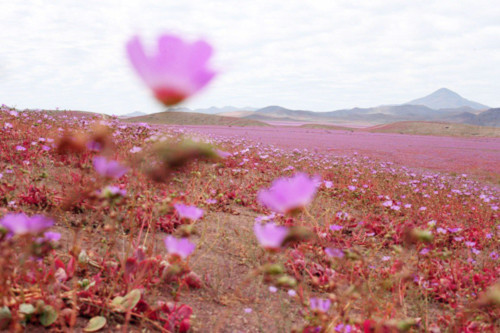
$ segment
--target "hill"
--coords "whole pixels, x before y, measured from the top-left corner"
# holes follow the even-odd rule
[[[500,128],[453,123],[431,122],[425,122],[407,121],[405,122],[400,122],[389,124],[375,126],[370,128],[363,129],[361,130],[378,133],[394,133],[418,135],[448,136],[465,137],[500,137]]]
[[[484,126],[496,127],[500,127],[500,108],[493,108],[482,112],[478,114],[475,114],[468,112],[461,113],[444,118],[442,119],[446,121],[473,125]]]
[[[322,129],[333,130],[352,131],[350,132],[357,130],[354,128],[347,127],[335,125],[319,124],[306,124],[299,126],[303,128]]]
[[[165,111],[165,112],[158,113],[125,119],[122,121],[136,123],[142,122],[152,124],[165,124],[188,125],[205,125],[228,126],[268,126],[270,125],[254,120],[237,118],[233,117],[229,117],[188,112]]]

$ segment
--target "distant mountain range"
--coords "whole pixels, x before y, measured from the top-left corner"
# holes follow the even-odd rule
[[[147,115],[146,113],[138,111],[136,111],[120,116],[120,118],[126,118],[137,117]]]
[[[360,123],[376,125],[404,121],[435,121],[452,122],[476,125],[500,127],[500,108],[492,109],[485,105],[463,98],[458,94],[446,88],[442,88],[426,96],[400,105],[385,105],[367,108],[355,108],[324,112],[316,112],[304,110],[292,110],[279,106],[270,106],[258,109],[250,107],[243,108],[228,106],[220,108],[214,107],[191,110],[183,107],[171,109],[172,111],[211,114],[268,122],[294,122],[317,123]]]
[[[213,114],[211,115],[226,113],[245,111],[249,111],[252,112],[257,110],[259,108],[249,107],[242,107],[225,106],[223,107],[213,107],[197,109],[191,109],[184,107],[174,107],[169,109],[169,111],[180,112],[202,113],[203,114]],[[129,113],[122,116],[120,116],[124,118],[144,116],[148,114],[143,112],[138,111],[134,111],[136,112]]]

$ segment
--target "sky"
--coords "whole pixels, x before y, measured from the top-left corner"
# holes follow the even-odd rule
[[[219,73],[208,87],[181,105],[193,109],[214,106],[263,107],[276,104],[291,109],[322,111],[403,103],[428,94],[442,87],[448,88],[467,98],[492,107],[500,107],[500,7],[497,0],[421,0],[417,1],[393,0],[286,0],[162,0],[71,0],[25,0],[0,2],[0,103],[19,108],[64,109],[81,110],[120,115],[136,111],[150,113],[164,111],[163,107],[153,99],[151,93],[134,72],[125,53],[125,44],[134,34],[139,36],[153,49],[157,37],[164,33],[174,33],[190,41],[205,39],[216,50],[210,64]]]

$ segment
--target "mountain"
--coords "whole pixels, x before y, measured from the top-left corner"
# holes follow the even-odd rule
[[[461,108],[457,109],[445,109],[435,110],[422,105],[385,105],[371,108],[356,108],[325,112],[316,112],[300,110],[292,110],[277,106],[271,106],[263,108],[251,113],[246,113],[241,116],[245,118],[263,121],[288,121],[311,122],[319,122],[323,123],[344,121],[363,122],[378,124],[400,121],[421,121],[438,120],[443,117],[446,117],[461,113],[468,109]]]
[[[120,116],[120,118],[126,118],[142,116],[147,115],[146,113],[139,111],[136,111]]]
[[[368,124],[384,124],[403,121],[443,121],[476,125],[491,123],[490,126],[497,126],[497,111],[486,112],[480,112],[490,108],[482,104],[465,99],[456,93],[446,88],[442,88],[429,95],[401,105],[383,105],[375,107],[346,109],[324,112],[316,112],[304,110],[292,110],[279,106],[273,105],[258,109],[247,107],[242,108],[233,106],[217,107],[212,107],[192,110],[184,107],[171,108],[168,112],[193,113],[226,116],[255,121],[270,122],[305,122],[325,124],[332,123],[352,122]]]
[[[288,109],[278,106],[267,106],[269,107],[262,108],[255,111],[255,113],[272,117],[276,117],[280,118],[287,117],[291,116],[300,118],[303,117],[314,117],[321,113],[310,111],[296,110],[292,110]]]
[[[469,107],[475,110],[489,109],[489,107],[485,105],[472,101],[468,100],[464,98],[458,94],[446,88],[441,88],[427,96],[410,101],[404,104],[419,105],[423,105],[428,107],[432,109],[445,109],[465,107]]]
[[[256,109],[257,108],[249,107],[242,107],[244,108],[229,106],[226,106],[222,107],[213,107],[196,109],[192,111],[187,111],[190,112],[200,113],[209,114],[217,114],[233,112],[240,111],[255,111]]]

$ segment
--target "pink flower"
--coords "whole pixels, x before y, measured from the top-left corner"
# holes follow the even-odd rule
[[[168,252],[171,254],[177,255],[184,259],[190,255],[194,250],[196,245],[189,241],[189,239],[187,238],[178,239],[172,236],[167,236],[164,240],[164,242]]]
[[[281,246],[288,233],[288,228],[283,226],[278,226],[272,222],[266,224],[254,223],[254,232],[261,246],[265,248],[272,249],[279,249]]]
[[[342,250],[335,248],[325,248],[325,252],[329,257],[342,258],[346,255],[344,253]]]
[[[258,200],[261,204],[274,211],[280,213],[286,213],[296,209],[303,208],[311,202],[319,185],[319,182],[317,178],[310,178],[304,173],[298,173],[290,178],[281,178],[274,181],[270,189],[266,190],[261,190],[258,194]]]
[[[198,208],[195,206],[189,206],[182,204],[174,204],[174,206],[176,210],[180,217],[194,221],[200,219],[203,215],[204,211],[202,209]]]
[[[159,37],[158,42],[158,48],[156,52],[152,54],[146,54],[142,44],[138,36],[133,37],[127,44],[126,47],[129,58],[134,68],[142,79],[153,91],[156,98],[166,106],[171,106],[179,103],[188,97],[196,93],[202,88],[215,76],[215,72],[207,68],[207,63],[212,54],[212,47],[204,41],[200,40],[193,43],[189,43],[176,36],[167,34]]]
[[[325,313],[328,311],[331,305],[331,301],[328,299],[314,298],[310,298],[310,306],[311,310],[320,312]]]
[[[100,156],[96,156],[93,160],[94,167],[99,174],[105,177],[113,178],[117,179],[123,176],[128,170],[128,169],[120,164],[116,161],[111,161],[113,160],[108,161],[105,157]]]
[[[343,229],[343,226],[337,225],[332,225],[328,228],[330,228],[330,230],[334,231],[338,231]]]
[[[52,226],[53,224],[53,220],[44,216],[40,215],[36,215],[29,217],[23,213],[16,214],[8,214],[3,217],[0,221],[0,225],[11,232],[12,234],[21,235],[31,233],[38,233]]]

